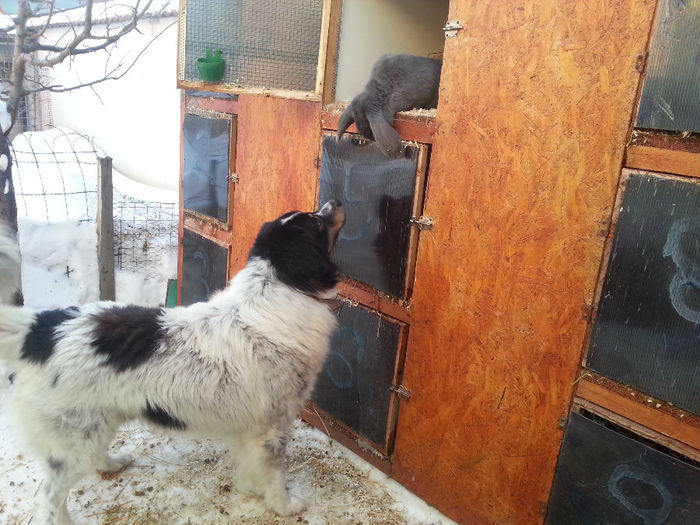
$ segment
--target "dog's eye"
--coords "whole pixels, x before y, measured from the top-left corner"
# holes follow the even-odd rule
[[[321,229],[323,226],[323,222],[319,217],[314,215],[315,216],[312,216],[318,228]]]

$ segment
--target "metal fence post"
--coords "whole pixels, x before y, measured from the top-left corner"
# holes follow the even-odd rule
[[[97,210],[98,263],[99,269],[99,290],[100,300],[115,300],[114,237],[113,197],[112,174],[112,157],[100,158],[98,157],[98,171],[97,194],[98,205]]]

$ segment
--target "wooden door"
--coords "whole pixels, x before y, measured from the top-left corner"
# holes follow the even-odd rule
[[[449,20],[458,20],[464,29],[446,41],[439,103],[424,214],[435,220],[432,230],[421,232],[403,384],[413,395],[401,404],[392,473],[406,486],[450,516],[465,523],[540,523],[546,506],[562,435],[560,420],[567,415],[579,367],[588,318],[618,181],[655,4],[654,0],[614,0],[610,2],[488,2],[452,0]]]

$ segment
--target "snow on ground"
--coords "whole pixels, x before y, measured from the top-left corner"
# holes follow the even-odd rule
[[[23,133],[13,140],[20,240],[24,263],[31,266],[31,278],[23,275],[23,290],[28,304],[36,304],[49,308],[61,306],[61,299],[54,299],[64,290],[67,295],[63,297],[69,304],[81,304],[99,299],[97,274],[96,231],[94,222],[97,206],[97,157],[105,154],[85,137],[69,129],[58,127],[44,131]],[[176,246],[158,246],[163,240],[153,236],[149,241],[151,250],[159,251],[160,267],[149,269],[148,280],[144,274],[116,269],[115,277],[117,300],[155,306],[164,303],[167,280],[176,276]],[[112,175],[115,194],[115,209],[130,210],[129,199],[157,203],[176,204],[179,198],[178,193],[138,183],[113,169]],[[124,227],[128,227],[134,217],[127,217]],[[134,236],[142,233],[134,230]]]
[[[220,442],[149,430],[132,422],[122,428],[112,446],[113,452],[131,454],[135,463],[116,475],[90,475],[75,486],[69,497],[69,509],[77,524],[168,524],[291,524],[304,523],[312,525],[419,524],[450,525],[451,521],[318,430],[298,421],[293,431],[287,457],[290,492],[307,500],[308,508],[298,516],[282,518],[265,509],[258,497],[237,493],[233,479],[234,468],[228,460],[224,445]],[[26,305],[37,308],[58,308],[96,300],[98,296],[95,225],[85,221],[90,211],[85,201],[85,191],[92,191],[93,178],[77,172],[80,163],[65,152],[85,149],[64,131],[58,130],[21,138],[31,142],[35,151],[58,160],[52,169],[43,162],[36,162],[34,172],[22,163],[20,173],[26,200],[20,203],[20,241],[23,260],[22,279]],[[6,406],[12,387],[7,380],[8,371],[0,366],[0,524],[21,525],[32,523],[44,475],[29,454],[14,440]],[[142,304],[163,303],[165,289],[137,272],[117,276],[117,300]],[[119,190],[140,199],[149,198],[164,201],[172,197],[117,177],[115,183]],[[30,194],[45,192],[47,188],[77,197],[67,205],[64,194],[48,203]],[[173,271],[174,260],[164,264],[166,274]]]

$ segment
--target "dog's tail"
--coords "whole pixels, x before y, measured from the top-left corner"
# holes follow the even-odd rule
[[[4,224],[0,223],[0,304],[13,304],[17,293],[20,288],[20,253],[18,243],[16,238]]]
[[[34,314],[31,310],[12,306],[20,286],[20,254],[17,239],[4,224],[0,223],[0,358],[14,364],[19,360],[24,341],[34,319]]]

